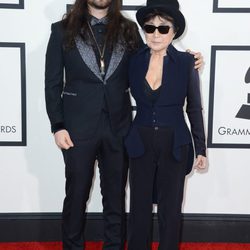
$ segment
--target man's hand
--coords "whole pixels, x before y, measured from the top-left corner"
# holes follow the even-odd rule
[[[74,146],[72,141],[71,140],[71,139],[67,130],[63,129],[58,131],[54,134],[55,142],[59,148],[68,150],[69,148]]]
[[[199,52],[194,52],[189,49],[188,48],[187,52],[193,55],[194,55],[195,63],[195,69],[196,69],[200,70],[201,68],[204,64],[203,57],[201,53]]]

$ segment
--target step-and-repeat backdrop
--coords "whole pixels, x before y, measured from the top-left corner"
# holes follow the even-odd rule
[[[250,162],[250,27],[250,0],[245,0],[180,0],[181,9],[187,19],[187,29],[183,37],[174,44],[180,50],[190,49],[202,52],[205,62],[204,67],[200,72],[208,150],[208,158],[209,166],[207,171],[203,173],[193,172],[187,177],[183,207],[184,213],[214,213],[249,214],[250,208],[249,190]],[[0,212],[4,213],[19,212],[60,212],[64,195],[64,167],[61,153],[54,143],[45,109],[44,94],[44,75],[45,53],[49,35],[51,23],[60,20],[72,1],[68,0],[45,0],[41,1],[27,0],[0,0],[0,197],[1,201]],[[88,212],[102,212],[98,172],[97,168]],[[129,0],[123,0],[123,14],[134,20],[136,9],[146,3],[142,0],[135,1]],[[127,204],[130,196],[127,195]]]

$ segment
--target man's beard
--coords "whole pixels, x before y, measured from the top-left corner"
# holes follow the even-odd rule
[[[104,9],[108,8],[111,4],[112,0],[88,0],[88,4],[92,7],[96,9]]]

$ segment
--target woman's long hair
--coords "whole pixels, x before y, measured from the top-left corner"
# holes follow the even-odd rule
[[[139,45],[139,35],[137,25],[123,16],[120,11],[121,5],[121,0],[112,0],[108,10],[107,19],[108,17],[107,31],[106,38],[109,43],[110,49],[118,42],[122,42],[127,49],[132,51],[137,49]],[[65,34],[65,48],[71,48],[75,46],[74,39],[77,35],[81,35],[81,36],[85,41],[89,41],[88,23],[87,25],[89,15],[88,8],[87,0],[76,0],[75,3],[70,12],[65,14],[63,18],[63,22],[66,33]]]

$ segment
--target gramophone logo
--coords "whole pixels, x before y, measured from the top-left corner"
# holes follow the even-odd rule
[[[250,94],[248,94],[247,99],[248,105],[243,104],[240,109],[236,116],[237,118],[248,119],[250,120]],[[248,84],[250,83],[250,66],[246,74],[245,79],[245,83]]]
[[[250,51],[250,46],[212,46],[211,61],[210,89],[209,100],[208,131],[208,139],[207,146],[213,148],[250,148],[250,95],[248,87],[250,86],[250,69],[249,65]]]

